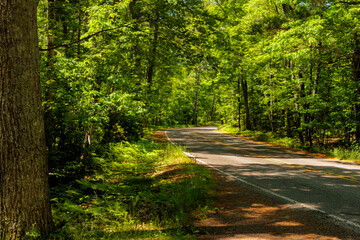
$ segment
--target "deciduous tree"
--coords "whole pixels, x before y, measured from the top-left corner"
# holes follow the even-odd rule
[[[0,239],[23,239],[26,235],[45,236],[52,229],[52,221],[50,207],[48,177],[48,169],[46,157],[43,111],[41,105],[39,52],[37,30],[37,1],[1,0],[0,5],[0,114]]]

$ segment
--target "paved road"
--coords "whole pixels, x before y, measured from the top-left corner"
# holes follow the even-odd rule
[[[356,164],[329,159],[319,158],[300,153],[273,147],[218,133],[215,127],[200,127],[202,128],[179,129],[166,130],[168,137],[176,144],[184,145],[188,151],[199,160],[241,181],[248,183],[253,187],[259,189],[270,195],[275,196],[280,200],[293,205],[299,205],[325,212],[341,222],[343,218],[347,224],[360,231],[360,165]]]

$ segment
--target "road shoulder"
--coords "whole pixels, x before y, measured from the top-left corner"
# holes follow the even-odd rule
[[[214,200],[214,210],[207,213],[206,219],[203,212],[196,214],[203,217],[192,221],[191,223],[198,232],[197,239],[299,239],[326,239],[330,240],[341,239],[345,239],[352,240],[359,239],[359,235],[331,223],[321,217],[318,213],[291,208],[287,205],[276,201],[269,197],[241,183],[235,179],[224,175],[218,171],[211,168],[217,182],[216,197]],[[157,139],[161,138],[164,139],[164,132],[158,132]]]
[[[229,177],[225,177],[215,170],[212,170],[217,180],[217,196],[215,199],[215,210],[210,212],[207,217],[193,222],[193,225],[199,230],[198,239],[300,239],[327,239],[331,240],[340,239],[359,239],[359,236],[354,233],[334,225],[322,219],[318,214],[313,212],[293,209],[286,205],[275,201],[270,198],[265,196],[242,185],[235,180]]]

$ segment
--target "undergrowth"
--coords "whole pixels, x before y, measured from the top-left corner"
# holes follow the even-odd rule
[[[55,239],[193,239],[193,235],[187,226],[189,222],[190,213],[197,208],[203,208],[210,204],[213,186],[213,180],[209,170],[195,164],[182,154],[182,149],[168,144],[156,144],[147,140],[142,140],[135,143],[126,142],[115,144],[111,144],[102,156],[94,156],[94,169],[91,174],[65,185],[59,185],[51,189],[53,215],[57,230],[52,236]]]
[[[239,131],[237,127],[227,125],[223,125],[218,128],[222,132],[230,133],[231,134],[244,136],[256,140],[273,143],[280,146],[287,147],[300,150],[305,150],[314,153],[319,153],[324,154],[330,157],[333,157],[339,159],[346,160],[350,160],[356,162],[360,162],[360,148],[359,144],[354,143],[350,146],[347,147],[343,146],[319,146],[315,145],[311,148],[302,146],[298,139],[288,137],[284,137],[280,135],[271,132],[253,131],[246,130],[244,131]]]

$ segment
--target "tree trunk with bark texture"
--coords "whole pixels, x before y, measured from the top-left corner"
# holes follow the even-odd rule
[[[54,128],[52,112],[52,108],[54,97],[55,70],[55,37],[54,39],[55,31],[56,20],[55,1],[53,0],[47,0],[47,21],[48,19],[47,28],[47,60],[46,65],[47,67],[46,72],[45,99],[46,102],[45,107],[45,125],[46,143],[49,149],[54,141],[54,137],[51,133]]]
[[[48,177],[48,169],[46,156],[43,111],[41,103],[39,53],[37,29],[37,1],[33,0],[27,1],[18,1],[0,0],[0,113],[0,239],[24,239],[27,232],[35,231],[44,236],[51,230],[53,226],[50,207]]]

